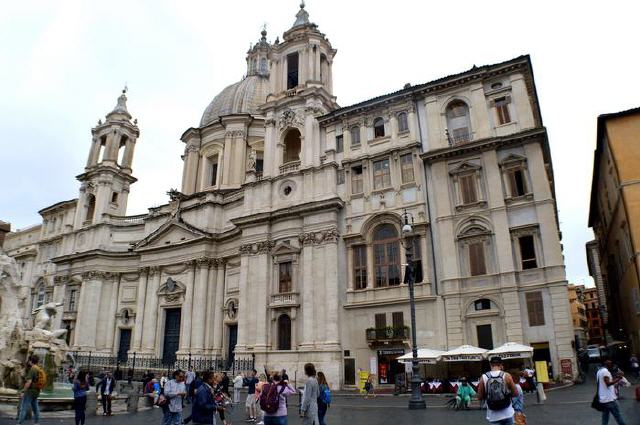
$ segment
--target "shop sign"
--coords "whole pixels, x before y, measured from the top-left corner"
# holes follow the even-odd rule
[[[561,370],[563,375],[573,376],[572,362],[571,359],[562,359],[560,360]]]
[[[479,361],[483,360],[483,355],[481,354],[461,354],[459,355],[451,355],[443,356],[443,358],[447,361]]]
[[[403,348],[397,348],[395,349],[384,349],[378,350],[378,354],[379,356],[398,355],[402,355],[405,353]]]

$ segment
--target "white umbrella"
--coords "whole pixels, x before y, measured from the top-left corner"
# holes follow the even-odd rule
[[[515,358],[531,358],[533,354],[533,347],[517,343],[512,342],[508,342],[486,353],[487,357],[495,356],[499,356],[504,359]]]
[[[429,349],[418,349],[418,362],[426,364],[435,364],[437,360],[444,351]],[[408,363],[413,360],[413,354],[411,350],[410,352],[401,356],[396,359],[401,362]]]
[[[478,361],[484,360],[485,353],[489,350],[469,345],[463,345],[457,348],[444,352],[441,356],[441,360],[448,362]]]

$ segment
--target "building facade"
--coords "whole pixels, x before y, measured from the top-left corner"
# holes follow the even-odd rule
[[[613,338],[620,341],[629,341],[636,352],[640,347],[640,297],[639,260],[637,255],[640,238],[640,155],[636,148],[640,126],[640,108],[598,116],[597,134],[589,218],[589,226],[593,228],[596,238],[596,242],[587,244],[587,254],[590,264],[595,259],[599,260],[598,267],[591,268],[594,279],[603,281],[602,287],[606,289],[607,317],[607,326]]]
[[[64,303],[63,321],[74,349],[162,358],[220,356],[225,359],[252,358],[259,365],[301,372],[303,363],[313,361],[335,386],[355,386],[357,369],[373,371],[380,384],[392,384],[404,367],[395,359],[410,349],[408,291],[404,266],[410,251],[415,269],[418,346],[445,349],[466,343],[489,348],[511,341],[534,345],[536,358],[550,361],[558,375],[560,359],[574,359],[572,326],[561,250],[548,143],[538,106],[530,60],[524,56],[401,90],[346,107],[338,107],[332,88],[332,64],[337,52],[301,7],[292,28],[271,44],[265,31],[247,54],[247,76],[224,89],[205,110],[198,128],[190,128],[180,138],[184,144],[182,189],[169,191],[169,202],[139,216],[125,216],[129,186],[134,183],[132,160],[140,131],[127,110],[124,92],[114,110],[94,129],[78,198],[42,209],[43,225],[9,235],[6,247],[25,270],[35,306],[49,299]],[[401,229],[404,211],[413,223],[413,233],[403,239]]]
[[[583,292],[584,304],[586,312],[588,339],[588,344],[606,345],[606,336],[603,317],[602,317],[598,295],[597,288],[586,288]]]

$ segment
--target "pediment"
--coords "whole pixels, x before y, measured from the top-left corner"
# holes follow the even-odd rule
[[[180,220],[174,219],[164,224],[154,232],[136,244],[134,249],[144,249],[157,248],[186,243],[205,238],[208,236],[208,233],[194,227]]]
[[[517,164],[521,163],[526,162],[526,157],[512,153],[505,158],[501,161],[500,160],[500,165],[504,166],[506,165]]]
[[[465,161],[450,170],[450,174],[459,174],[469,172],[474,172],[481,169],[481,166],[478,165],[471,162]]]
[[[277,243],[275,247],[273,248],[271,252],[272,256],[287,255],[294,254],[298,254],[300,253],[300,249],[291,245],[290,243],[285,241],[286,242],[281,242]]]

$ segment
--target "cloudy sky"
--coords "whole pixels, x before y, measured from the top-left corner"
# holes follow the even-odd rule
[[[82,172],[88,153],[91,127],[115,106],[116,99],[125,83],[129,86],[129,111],[138,119],[141,132],[134,159],[134,174],[140,181],[132,186],[128,214],[144,213],[148,207],[167,202],[166,190],[180,186],[183,145],[178,139],[185,129],[197,125],[204,109],[218,91],[243,77],[245,53],[266,22],[270,41],[292,26],[298,7],[296,0],[245,1],[17,1],[2,0],[0,19],[0,179],[0,217],[19,229],[39,222],[38,209],[78,196],[75,176]],[[527,53],[531,55],[545,125],[549,132],[556,179],[556,189],[569,280],[580,284],[589,282],[583,244],[593,236],[586,224],[597,115],[640,106],[637,18],[640,14],[639,2],[489,1],[361,1],[307,0],[307,10],[338,51],[334,64],[334,90],[342,106],[401,88],[407,82],[418,84],[479,65],[503,61]]]

